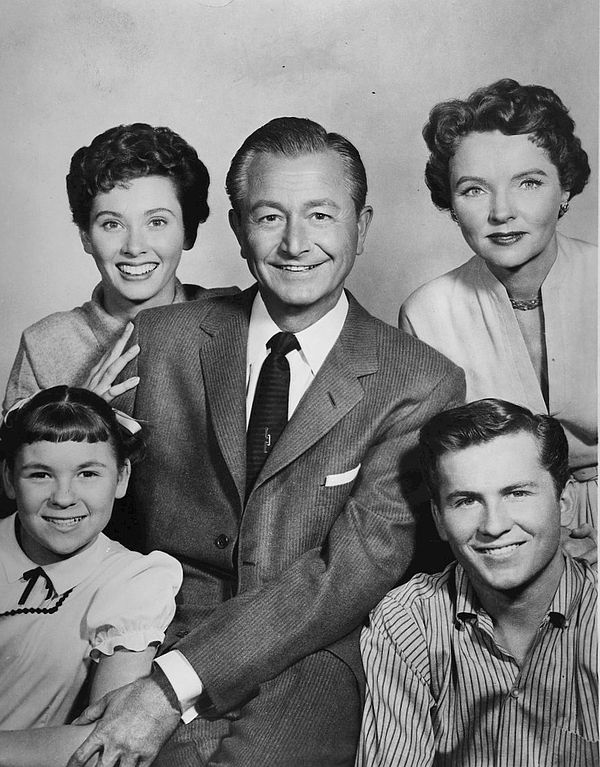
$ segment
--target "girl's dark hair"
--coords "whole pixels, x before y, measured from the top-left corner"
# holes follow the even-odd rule
[[[536,145],[545,150],[557,169],[562,189],[570,192],[570,198],[580,193],[587,182],[590,172],[587,154],[582,148],[580,140],[574,134],[575,125],[562,101],[551,89],[536,85],[521,85],[513,79],[504,79],[476,90],[465,101],[455,99],[442,102],[433,107],[423,131],[423,135],[430,153],[425,172],[426,183],[430,190],[433,203],[440,209],[452,209],[449,176],[449,163],[463,137],[472,132],[484,132],[497,130],[506,135],[531,134]]]
[[[23,445],[41,441],[56,443],[71,441],[92,443],[109,442],[114,451],[120,469],[128,459],[132,461],[140,457],[144,445],[140,433],[132,434],[118,422],[114,410],[100,397],[87,389],[63,386],[41,390],[22,406],[8,412],[0,428],[0,454],[6,461],[9,468],[13,468],[16,455]]]
[[[66,180],[67,192],[74,223],[83,231],[88,232],[93,199],[99,192],[107,192],[119,185],[125,185],[133,179],[153,175],[165,176],[173,181],[182,211],[187,247],[192,247],[195,241],[199,224],[205,222],[209,214],[207,199],[210,180],[208,170],[198,157],[196,150],[177,134],[166,127],[154,127],[144,123],[135,123],[111,128],[94,138],[90,145],[82,147],[74,153]]]

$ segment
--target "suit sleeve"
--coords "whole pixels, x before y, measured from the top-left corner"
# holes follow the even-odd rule
[[[194,667],[218,710],[226,711],[237,706],[256,693],[259,685],[280,673],[302,657],[327,647],[359,627],[369,611],[399,580],[409,564],[414,548],[414,518],[407,496],[415,483],[415,453],[419,429],[434,413],[464,402],[464,377],[462,371],[448,363],[433,384],[423,386],[408,399],[400,395],[383,418],[380,429],[363,456],[361,469],[349,497],[333,524],[323,545],[306,551],[276,577],[219,605],[201,625],[178,643],[177,647]]]

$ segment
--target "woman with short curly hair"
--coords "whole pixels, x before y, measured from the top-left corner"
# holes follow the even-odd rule
[[[576,516],[568,522],[571,527],[587,522],[597,526],[597,422],[596,411],[597,303],[597,247],[557,233],[557,222],[568,211],[569,201],[583,190],[590,173],[587,156],[574,132],[574,123],[560,98],[549,88],[504,79],[473,92],[466,100],[448,100],[433,107],[423,133],[430,153],[425,176],[435,206],[450,213],[475,255],[466,263],[417,289],[401,307],[400,326],[441,351],[466,371],[468,401],[489,397],[501,398],[556,417],[564,427],[569,440],[571,468],[580,495]]]
[[[207,201],[209,174],[193,147],[169,128],[135,123],[111,128],[94,138],[90,145],[82,147],[73,155],[66,181],[70,207],[85,251],[92,256],[101,275],[101,281],[94,290],[90,301],[69,311],[49,315],[24,331],[8,383],[4,404],[7,409],[17,400],[38,390],[58,384],[88,386],[109,399],[106,391],[125,360],[120,355],[126,341],[128,324],[142,309],[199,298],[206,290],[196,285],[182,285],[175,275],[183,252],[195,244],[198,226],[210,215]],[[106,361],[117,362],[106,375]]]

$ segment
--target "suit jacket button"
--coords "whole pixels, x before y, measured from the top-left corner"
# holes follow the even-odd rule
[[[230,540],[228,536],[224,534],[220,534],[214,541],[215,546],[220,549],[226,548],[229,544]]]

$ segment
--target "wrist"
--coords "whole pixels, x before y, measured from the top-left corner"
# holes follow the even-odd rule
[[[158,687],[171,708],[178,716],[181,715],[181,709],[180,704],[174,689],[166,675],[158,664],[153,663],[152,671],[150,678]]]

